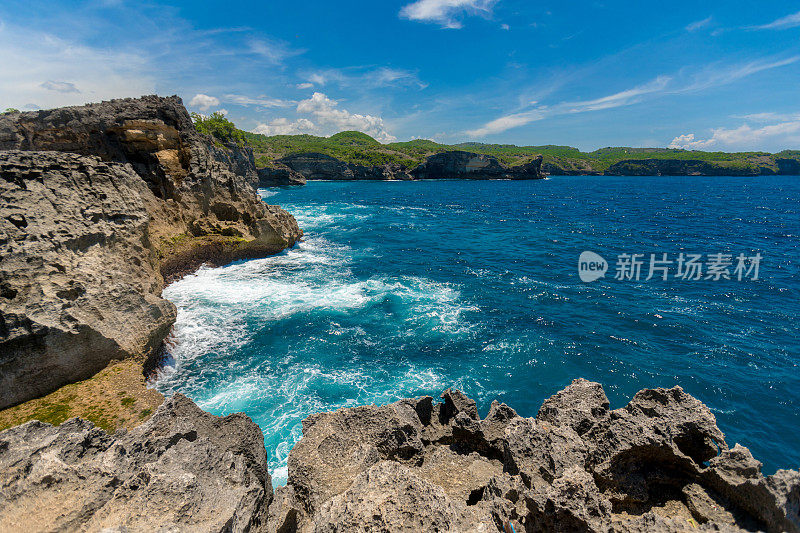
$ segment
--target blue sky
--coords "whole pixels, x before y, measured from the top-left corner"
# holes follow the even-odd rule
[[[588,150],[606,146],[667,146],[714,150],[763,150],[800,149],[800,2],[707,1],[637,2],[609,1],[482,0],[316,1],[138,2],[122,0],[52,2],[4,0],[0,7],[0,108],[38,109],[144,94],[180,95],[191,111],[206,113],[222,109],[242,129],[266,133],[312,133],[326,136],[346,128],[364,131],[383,141],[429,138],[442,142],[481,141],[524,145],[561,144]]]

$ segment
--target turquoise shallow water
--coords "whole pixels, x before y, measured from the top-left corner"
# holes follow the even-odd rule
[[[169,366],[163,370],[155,386],[166,394],[179,390],[216,415],[244,411],[263,429],[275,484],[285,483],[287,453],[300,436],[300,421],[310,413],[425,394],[435,395],[453,385],[477,399],[482,415],[494,398],[507,403],[524,416],[534,416],[542,400],[580,376],[603,383],[613,407],[622,406],[639,388],[680,385],[711,407],[730,445],[737,441],[749,447],[768,471],[800,465],[800,262],[800,178],[628,178],[568,177],[528,182],[313,182],[302,188],[261,191],[263,198],[292,212],[306,233],[304,242],[278,256],[202,270],[166,288],[165,295],[179,306]],[[759,280],[650,280],[637,282],[612,279],[618,253],[669,254],[674,260],[679,252],[763,254]],[[581,283],[577,270],[578,255],[585,250],[595,251],[611,262],[611,273],[594,283]]]

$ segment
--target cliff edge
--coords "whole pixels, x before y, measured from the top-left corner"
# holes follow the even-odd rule
[[[44,395],[68,383],[88,378],[116,358],[153,356],[175,321],[175,306],[159,296],[165,282],[206,262],[221,263],[236,259],[269,255],[292,245],[303,236],[293,217],[281,208],[264,204],[253,189],[258,180],[251,151],[237,146],[219,146],[196,131],[179,97],[148,96],[66,108],[0,116],[0,409]]]
[[[34,421],[0,433],[0,530],[24,529],[31,531],[74,530],[266,531],[270,533],[344,532],[437,532],[460,533],[499,532],[563,532],[800,531],[800,472],[785,469],[766,477],[760,472],[761,464],[742,446],[729,447],[708,408],[679,387],[640,390],[626,406],[613,411],[600,384],[579,379],[545,401],[534,419],[521,417],[509,406],[494,401],[486,417],[481,420],[475,402],[457,390],[444,391],[441,404],[428,396],[380,406],[365,406],[312,415],[303,421],[303,436],[289,455],[287,486],[271,489],[261,432],[245,415],[218,418],[203,412],[182,395],[166,401],[149,421],[137,428],[110,435],[77,418],[57,427]]]
[[[800,531],[800,472],[784,469],[771,476],[762,476],[759,463],[742,445],[729,448],[709,408],[679,388],[642,390],[623,408],[612,410],[600,384],[579,379],[544,402],[535,418],[523,418],[508,406],[494,401],[485,419],[479,417],[475,402],[457,390],[444,391],[441,404],[429,397],[403,400],[387,405],[349,408],[308,417],[303,423],[303,436],[289,454],[287,487],[277,488],[269,514],[268,531],[327,532],[363,531],[386,532],[474,532],[505,531],[508,523],[518,532],[535,532],[756,531]]]

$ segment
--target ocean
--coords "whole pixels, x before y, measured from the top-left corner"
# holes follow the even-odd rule
[[[301,435],[301,420],[311,413],[423,395],[437,396],[447,387],[457,387],[476,400],[482,417],[493,399],[508,403],[522,416],[535,416],[542,401],[579,376],[602,383],[613,408],[622,407],[639,389],[679,385],[710,407],[730,446],[737,442],[749,447],[768,473],[800,465],[800,177],[554,177],[533,181],[310,182],[306,187],[260,190],[263,199],[291,211],[306,234],[303,242],[277,256],[201,270],[165,288],[164,295],[179,307],[167,363],[153,386],[165,394],[183,392],[212,414],[247,413],[263,430],[274,485],[285,484],[287,454]],[[597,263],[583,270],[592,281],[581,281],[578,259],[584,251],[598,255]]]

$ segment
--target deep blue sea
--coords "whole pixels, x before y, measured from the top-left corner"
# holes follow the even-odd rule
[[[246,412],[263,430],[275,485],[285,483],[287,453],[301,435],[301,420],[311,413],[426,394],[437,396],[447,387],[458,387],[477,400],[482,416],[494,398],[507,403],[524,416],[534,416],[543,400],[580,376],[603,383],[613,408],[620,407],[640,388],[679,385],[711,407],[730,445],[740,442],[765,464],[765,472],[800,464],[800,178],[602,177],[560,177],[539,181],[313,182],[302,188],[261,190],[263,198],[292,212],[305,232],[304,242],[278,256],[200,270],[163,291],[179,308],[170,363],[155,385],[163,393],[182,392],[213,413]],[[651,253],[676,261],[680,252],[702,254],[701,266],[709,267],[709,254],[732,254],[731,278],[688,280],[674,277],[677,264],[667,265],[669,279],[647,279]],[[607,276],[587,284],[578,279],[578,256],[582,251],[593,251],[608,260]],[[619,254],[643,254],[641,279],[614,279]],[[752,257],[761,253],[758,280],[735,274],[736,256]]]

